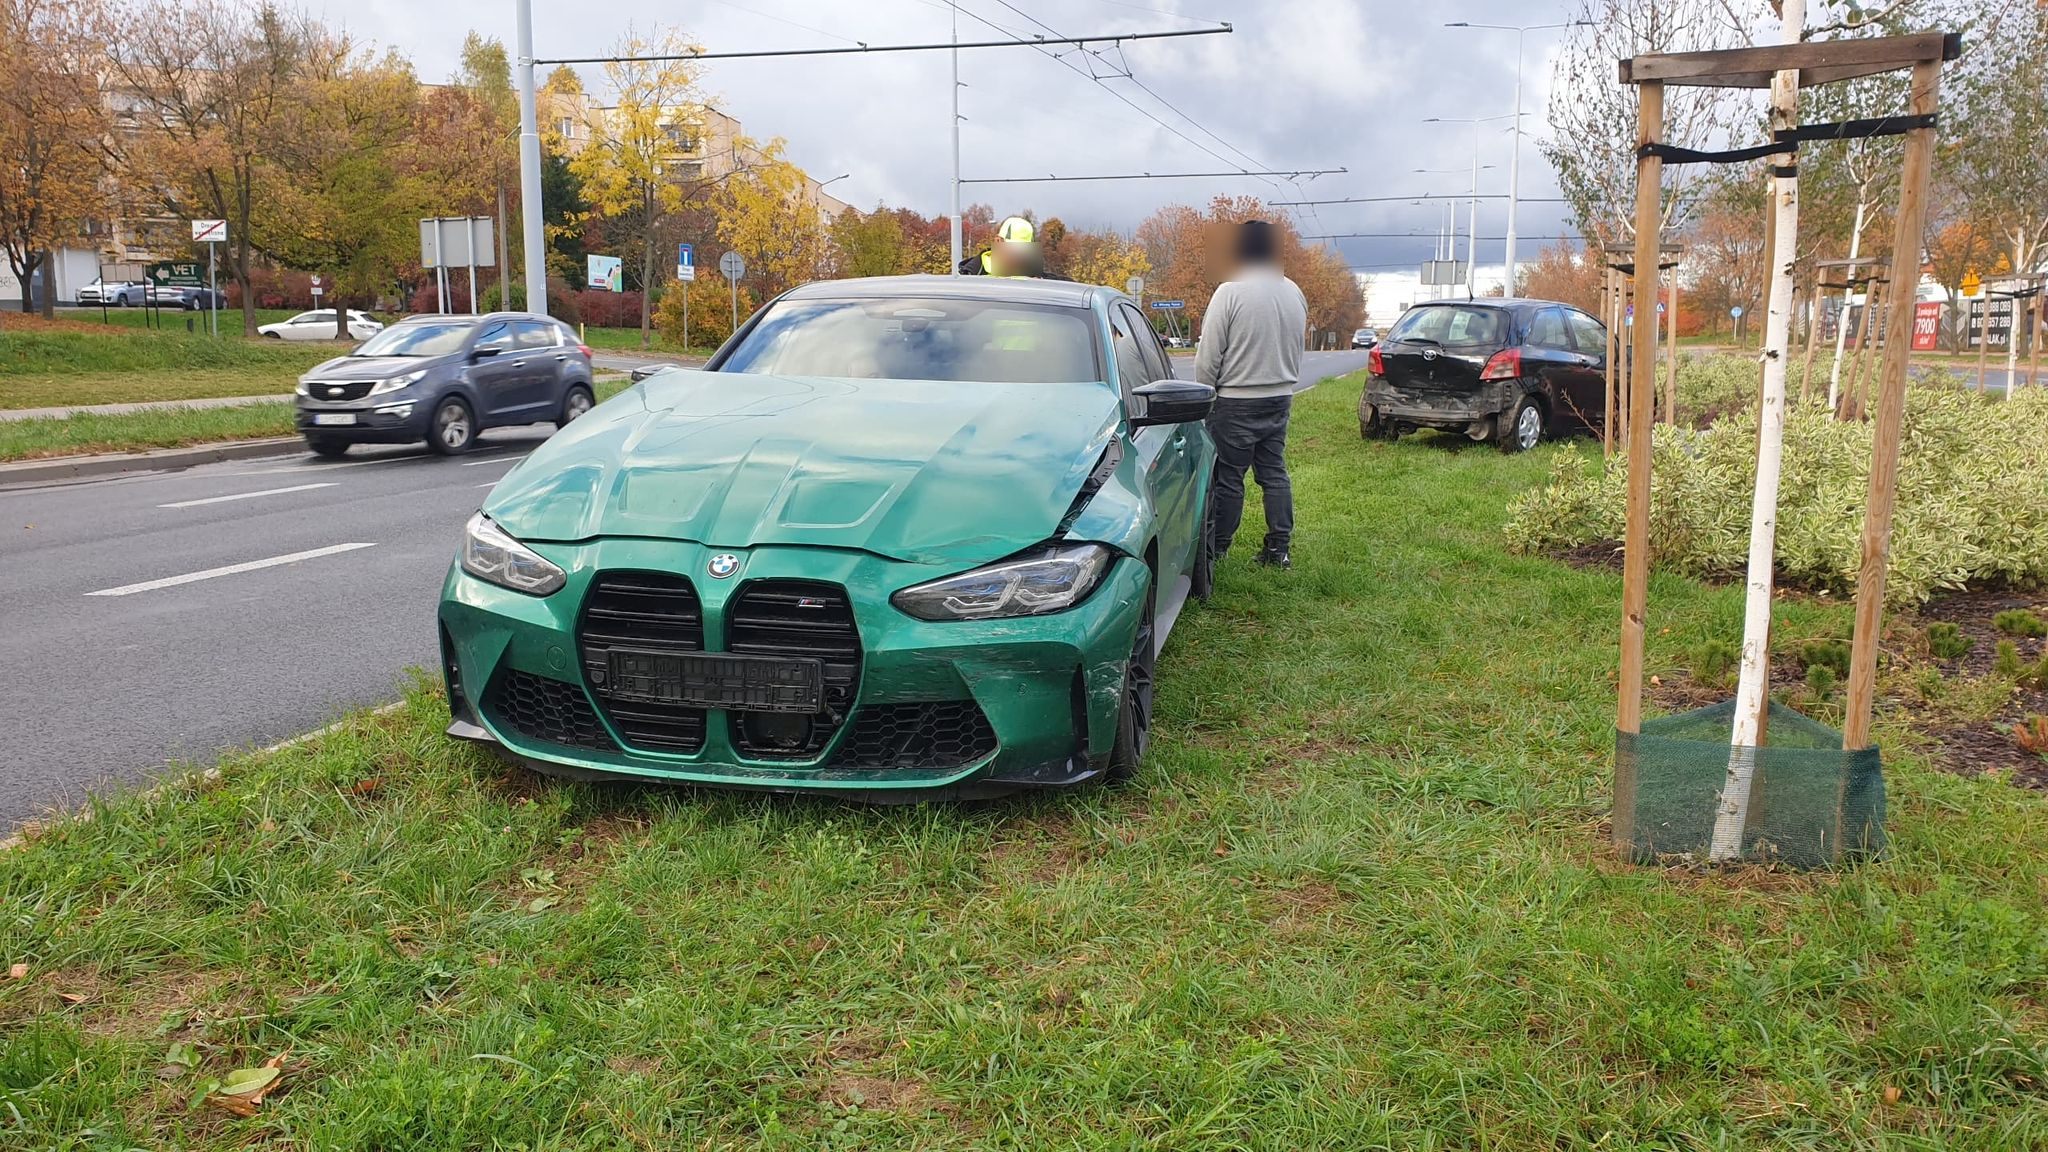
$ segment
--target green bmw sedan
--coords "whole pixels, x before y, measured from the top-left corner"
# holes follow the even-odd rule
[[[1164,349],[1134,302],[1112,289],[1049,281],[915,276],[820,282],[790,291],[759,311],[701,371],[659,370],[570,424],[507,474],[468,525],[437,612],[453,736],[482,743],[542,773],[575,778],[631,778],[887,799],[980,795],[1130,776],[1147,749],[1156,656],[1185,600],[1207,596],[1212,560],[1205,526],[1213,447],[1202,422],[1215,397],[1208,386],[1174,379]]]

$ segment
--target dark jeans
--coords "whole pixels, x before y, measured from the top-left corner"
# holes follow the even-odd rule
[[[1243,518],[1246,470],[1251,469],[1261,490],[1267,527],[1265,548],[1282,552],[1289,548],[1294,520],[1291,487],[1284,457],[1292,396],[1217,400],[1206,424],[1215,445],[1217,456],[1210,498],[1213,511],[1212,550],[1219,558],[1228,550]]]

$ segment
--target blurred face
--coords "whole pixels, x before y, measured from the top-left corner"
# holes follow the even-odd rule
[[[1036,275],[1041,259],[1039,247],[1035,244],[999,242],[991,246],[991,258],[996,274],[1005,276],[1022,275]]]

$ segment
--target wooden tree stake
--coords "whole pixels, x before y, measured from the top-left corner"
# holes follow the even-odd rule
[[[1624,732],[1640,732],[1642,710],[1645,627],[1649,565],[1648,549],[1651,475],[1651,428],[1645,403],[1634,403],[1629,407],[1627,504],[1624,565],[1624,592],[1617,727]],[[1662,166],[1660,156],[1639,154],[1635,212],[1635,276],[1643,297],[1654,301],[1659,254]],[[1653,395],[1655,350],[1653,325],[1646,324],[1633,327],[1632,390],[1641,399]],[[1661,142],[1664,107],[1664,86],[1656,80],[1639,84],[1639,144]]]
[[[1902,350],[1883,361],[1856,597],[1855,627],[1845,709],[1844,748],[1853,751],[1868,746],[1896,488],[1909,354]],[[1935,140],[1934,128],[1913,128],[1906,135],[1900,202],[1895,221],[1891,281],[1900,288],[1892,298],[1888,329],[1895,334],[1912,332],[1916,294],[1911,287],[1919,282],[1925,211]],[[1940,60],[1931,58],[1913,65],[1910,114],[1932,116],[1938,107]]]

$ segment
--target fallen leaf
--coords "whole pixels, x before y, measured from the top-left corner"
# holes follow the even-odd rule
[[[60,991],[56,993],[60,999],[69,1005],[76,1005],[84,1002],[87,998],[84,994],[72,993]]]
[[[199,1062],[199,1056],[195,1045],[187,1041],[177,1041],[170,1044],[164,1059],[165,1064],[189,1068],[196,1067]]]
[[[1225,857],[1230,853],[1226,840],[1220,836],[1211,853],[1216,857],[1221,858]]]
[[[255,1115],[265,1096],[276,1087],[283,1074],[283,1065],[288,1053],[282,1053],[254,1068],[238,1069],[228,1074],[221,1083],[208,1094],[208,1100],[216,1106],[237,1116],[248,1117]]]
[[[277,830],[278,826],[275,820],[265,818],[259,825],[259,831],[266,832],[273,832]]]
[[[25,979],[29,971],[29,965],[24,962],[16,962],[9,967],[9,978],[15,980]]]
[[[558,897],[544,896],[535,899],[528,904],[527,908],[528,912],[541,912],[552,906],[558,902]]]
[[[1886,1105],[1896,1105],[1901,1097],[1901,1091],[1896,1085],[1886,1085],[1881,1094]]]
[[[381,789],[381,779],[372,777],[358,780],[351,788],[351,792],[358,796],[370,796],[376,794]]]
[[[1661,677],[1653,674],[1649,679],[1649,683],[1653,686],[1661,686],[1662,682]]]

